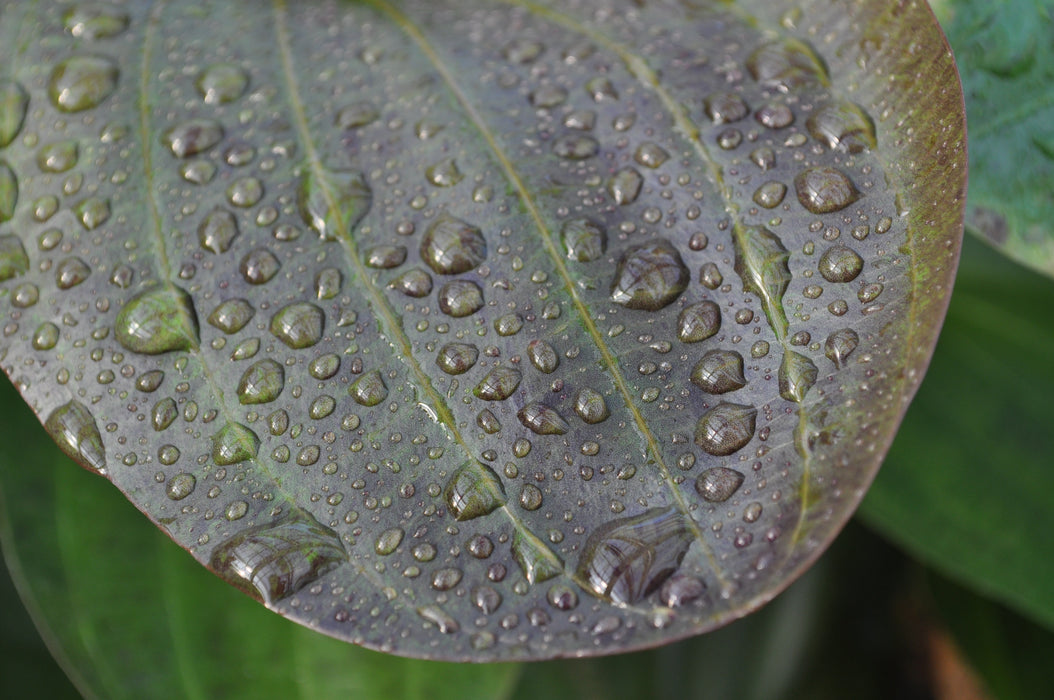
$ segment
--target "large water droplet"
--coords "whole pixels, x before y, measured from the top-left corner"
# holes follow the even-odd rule
[[[640,601],[657,589],[676,571],[694,539],[687,525],[684,515],[673,508],[653,508],[638,516],[615,520],[601,526],[591,534],[585,545],[577,567],[577,575],[594,595],[611,600],[615,605],[631,605]]]
[[[29,267],[29,258],[19,237],[13,234],[0,235],[0,281],[4,281],[26,273]]]
[[[375,121],[380,117],[380,113],[374,105],[366,102],[356,102],[345,106],[339,110],[334,120],[334,125],[345,130],[360,128],[369,124]]]
[[[805,396],[817,380],[818,370],[812,360],[802,354],[787,350],[784,354],[778,373],[778,380],[780,395],[789,401],[802,402]]]
[[[246,71],[237,65],[229,63],[215,63],[205,68],[198,77],[195,84],[199,93],[206,104],[223,104],[231,102],[242,96],[248,87],[249,77]]]
[[[45,429],[65,454],[73,459],[85,468],[101,474],[106,474],[106,457],[103,442],[94,417],[87,407],[74,399],[53,410],[45,421]]]
[[[686,306],[681,311],[678,317],[678,336],[681,341],[687,343],[699,342],[715,335],[721,327],[721,317],[720,308],[715,302],[707,300]]]
[[[446,284],[440,289],[438,297],[438,304],[441,311],[451,317],[459,318],[471,315],[483,307],[484,303],[482,289],[474,282],[466,280],[454,280]]]
[[[356,402],[364,406],[375,406],[383,401],[388,395],[388,390],[379,371],[373,370],[362,375],[349,387],[349,393]]]
[[[714,124],[720,124],[731,123],[742,119],[749,114],[749,108],[740,96],[735,93],[721,92],[708,96],[704,101],[704,110]]]
[[[827,104],[818,109],[808,118],[806,125],[812,136],[832,149],[838,149],[853,154],[877,147],[877,140],[874,124],[868,115],[856,104],[844,101]]]
[[[749,443],[755,433],[757,410],[753,406],[722,402],[699,418],[695,431],[695,443],[707,453],[717,456],[726,456],[734,453]]]
[[[596,424],[601,422],[608,418],[610,414],[609,410],[603,397],[600,393],[590,388],[586,387],[579,390],[575,402],[575,411],[580,418],[585,422],[589,424]]]
[[[455,520],[463,521],[486,515],[503,506],[507,501],[504,488],[498,476],[487,466],[473,460],[465,463],[452,475],[445,488],[445,499]]]
[[[276,604],[340,565],[348,558],[336,533],[321,524],[311,515],[298,509],[271,523],[242,532],[218,546],[213,552],[210,561],[211,568],[227,581],[268,605]]]
[[[825,251],[818,262],[818,268],[821,274],[828,282],[837,283],[845,283],[853,280],[861,273],[863,266],[863,259],[852,249],[844,245],[835,245]]]
[[[267,248],[257,248],[246,254],[240,262],[239,269],[244,279],[251,284],[258,285],[266,283],[275,276],[281,267],[279,260]]]
[[[531,341],[528,345],[528,356],[533,366],[540,371],[548,374],[553,372],[559,365],[559,358],[554,349],[545,341],[536,339]]]
[[[571,133],[560,136],[553,141],[552,150],[554,154],[562,158],[575,161],[589,158],[597,154],[599,150],[599,142],[589,135],[578,133]]]
[[[436,273],[449,275],[467,272],[479,266],[487,258],[487,245],[479,229],[459,219],[443,214],[429,226],[421,243],[421,256]]]
[[[606,250],[607,238],[605,230],[602,225],[588,218],[580,218],[566,221],[561,228],[561,236],[568,258],[580,262],[590,262],[601,257]]]
[[[369,210],[372,202],[372,194],[364,175],[359,171],[323,169],[317,172],[314,168],[306,167],[298,192],[298,205],[303,220],[325,240],[337,240],[344,236],[349,236]]]
[[[522,424],[533,432],[540,435],[561,435],[568,432],[569,426],[563,418],[555,409],[538,402],[531,402],[518,411],[517,416]]]
[[[607,186],[608,191],[617,205],[628,205],[635,201],[639,195],[643,184],[643,178],[635,168],[627,167],[619,170],[610,179]]]
[[[270,324],[270,329],[273,334],[289,347],[295,349],[301,349],[313,346],[321,340],[324,332],[324,313],[319,307],[307,302],[296,302],[286,306],[274,315]]]
[[[43,146],[37,153],[37,164],[42,172],[53,173],[60,173],[68,171],[77,164],[79,153],[78,142],[73,140],[63,140]]]
[[[20,131],[24,122],[29,102],[29,95],[19,82],[4,79],[0,83],[0,148],[4,148],[11,143]]]
[[[213,253],[220,254],[226,252],[239,234],[239,229],[236,217],[230,212],[221,208],[216,208],[206,215],[198,229],[198,236],[201,247]]]
[[[747,67],[754,79],[765,86],[779,89],[785,92],[814,83],[828,84],[827,72],[822,60],[809,45],[800,40],[791,38],[772,42],[764,45],[753,52],[746,61]]]
[[[693,369],[690,378],[693,384],[711,394],[721,394],[737,390],[745,386],[744,365],[742,355],[735,351],[719,350],[711,350],[703,356]]]
[[[227,466],[256,458],[260,442],[255,432],[246,426],[238,423],[228,422],[218,433],[213,436],[212,457],[217,466]]]
[[[416,298],[423,298],[431,293],[433,286],[433,282],[431,276],[426,272],[419,268],[411,268],[394,279],[389,283],[389,287],[398,291],[409,297]]]
[[[91,275],[91,269],[81,259],[74,257],[62,259],[55,269],[55,274],[56,284],[59,289],[66,290],[70,289],[84,282]]]
[[[778,237],[764,227],[735,225],[733,233],[733,241],[735,252],[734,269],[743,281],[744,291],[756,294],[761,298],[768,320],[779,338],[786,334],[788,325],[782,299],[791,280],[790,270],[788,264],[789,252]]]
[[[199,343],[199,325],[191,296],[184,290],[168,283],[139,293],[126,303],[115,320],[115,334],[119,343],[129,351],[151,355],[174,351],[184,351],[197,348]]]
[[[853,329],[845,328],[833,332],[829,335],[825,343],[825,356],[833,362],[836,368],[840,369],[845,366],[847,360],[859,345],[859,336]]]
[[[532,584],[547,580],[563,573],[563,563],[558,556],[545,546],[543,542],[529,532],[518,528],[513,536],[512,553],[514,558],[519,565],[527,581]]]
[[[493,368],[479,383],[473,390],[474,395],[483,400],[494,401],[504,400],[510,397],[518,387],[522,378],[521,372],[513,367],[499,366]]]
[[[63,13],[63,20],[65,28],[74,37],[90,40],[95,40],[111,38],[120,34],[126,30],[130,22],[129,14],[123,9],[110,3],[94,2],[85,2],[69,8]]]
[[[207,320],[210,325],[228,334],[232,334],[241,330],[255,314],[253,307],[244,299],[230,299],[217,306],[209,316]]]
[[[715,467],[704,472],[697,478],[695,486],[697,492],[708,502],[722,502],[728,499],[737,491],[744,481],[744,475],[736,470],[725,467]]]
[[[426,168],[425,174],[428,182],[437,187],[452,187],[460,182],[464,176],[458,167],[453,157],[448,157]]]
[[[119,72],[116,62],[111,58],[95,55],[81,55],[69,58],[59,63],[52,71],[49,82],[49,97],[56,108],[64,112],[78,112],[96,107],[104,101],[116,90]]]
[[[179,158],[187,158],[211,149],[222,140],[224,133],[222,125],[217,121],[210,119],[193,119],[166,130],[162,135],[162,141],[169,148],[173,155]]]
[[[805,169],[795,177],[795,186],[798,198],[801,204],[812,213],[823,214],[839,211],[858,199],[860,194],[848,176],[837,168],[824,166]]]
[[[652,242],[630,247],[623,254],[618,263],[611,289],[611,300],[633,309],[658,310],[675,301],[686,288],[690,278],[690,274],[674,245],[663,239],[657,239]]]
[[[6,161],[0,160],[0,222],[4,222],[10,220],[14,215],[17,203],[19,190],[17,177]]]
[[[265,359],[255,363],[244,372],[239,383],[237,391],[239,402],[244,405],[268,403],[278,398],[285,386],[285,375],[283,366],[271,359]]]

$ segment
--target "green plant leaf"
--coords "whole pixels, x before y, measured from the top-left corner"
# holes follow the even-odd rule
[[[982,0],[942,0],[934,4],[956,56],[966,96],[970,141],[970,187],[966,227],[1019,262],[1054,276],[1054,200],[1050,194],[1054,186],[1054,68],[1054,16],[1051,4],[1044,0],[1005,0],[999,3]]]
[[[23,597],[54,654],[84,696],[103,698],[181,697],[188,698],[328,697],[450,699],[463,698],[469,686],[474,698],[507,698],[520,671],[515,665],[470,666],[399,658],[350,646],[300,627],[269,612],[217,580],[145,522],[141,515],[104,481],[71,467],[69,461],[49,440],[30,415],[17,411],[18,398],[10,387],[0,387],[0,405],[8,417],[0,426],[0,457],[5,465],[19,465],[0,472],[0,530],[5,558],[19,582]]]
[[[982,593],[994,597],[1047,627],[1054,627],[1054,545],[1042,534],[1054,526],[1051,503],[1054,481],[1049,465],[1054,445],[1046,407],[1054,381],[1049,349],[1054,346],[1054,331],[1048,322],[1050,305],[1054,302],[1054,283],[1011,262],[977,244],[966,245],[953,300],[928,378],[909,412],[882,471],[860,509],[867,521],[930,565]]]
[[[228,582],[287,617],[363,646],[427,658],[492,660],[591,655],[645,647],[714,628],[767,602],[818,556],[859,502],[923,373],[943,315],[958,252],[965,171],[961,95],[947,48],[927,8],[872,2],[848,19],[835,8],[808,3],[787,14],[765,2],[643,6],[516,2],[227,2],[9,6],[4,9],[10,99],[0,124],[16,124],[0,174],[0,268],[7,305],[2,365],[65,453],[111,481],[177,542]]]

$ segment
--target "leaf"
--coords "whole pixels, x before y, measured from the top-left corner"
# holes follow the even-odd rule
[[[1054,44],[1054,17],[1050,3],[1042,0],[1011,0],[995,3],[979,0],[943,0],[935,5],[956,56],[964,86],[970,131],[970,193],[968,201],[968,228],[1019,262],[1054,276],[1054,202],[1049,195],[1054,185]]]
[[[960,232],[964,157],[961,103],[948,50],[926,8],[892,9],[879,1],[853,15],[851,32],[835,9],[810,5],[784,15],[761,2],[645,6],[516,2],[318,3],[204,2],[5,6],[5,70],[29,97],[28,116],[0,157],[9,165],[12,220],[3,225],[4,368],[67,454],[111,481],[193,557],[281,614],[342,639],[410,656],[465,660],[535,659],[634,650],[715,628],[769,600],[813,561],[850,515],[872,476],[927,363],[949,292]],[[728,354],[720,362],[733,373],[711,386],[695,365],[716,349]]]
[[[459,665],[404,659],[352,647],[299,627],[272,614],[210,575],[153,528],[108,484],[74,468],[27,413],[17,411],[19,400],[7,385],[0,392],[0,406],[8,417],[0,426],[0,456],[6,468],[0,472],[0,530],[5,556],[42,634],[83,696],[106,698],[177,697],[193,698],[328,697],[451,699],[464,697],[464,688],[473,687],[473,698],[506,698],[520,673],[515,665]],[[34,688],[50,679],[36,677]],[[5,631],[10,620],[5,609]]]
[[[1054,387],[1054,369],[1049,360],[1049,348],[1054,346],[1054,332],[1047,320],[1054,297],[1054,283],[1011,262],[975,243],[965,248],[956,289],[932,370],[907,416],[883,470],[865,500],[861,512],[868,522],[934,568],[1044,625],[1054,629],[1054,546],[1041,534],[1054,526],[1054,512],[1051,508],[1054,479],[1049,466],[1054,444],[1049,428],[1047,403]]]

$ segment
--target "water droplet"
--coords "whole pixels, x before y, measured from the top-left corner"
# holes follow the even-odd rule
[[[162,464],[168,466],[176,463],[179,459],[181,454],[178,448],[173,445],[167,444],[161,446],[158,450],[158,461]]]
[[[56,284],[60,289],[67,290],[80,284],[86,280],[91,274],[91,270],[83,261],[78,258],[73,257],[64,259],[57,265],[55,274]]]
[[[309,416],[315,420],[320,420],[332,414],[336,407],[336,400],[332,397],[328,395],[321,395],[313,401],[309,408]]]
[[[862,271],[863,259],[852,249],[844,245],[836,245],[827,249],[818,261],[818,268],[821,274],[828,282],[837,283],[845,283],[854,280]]]
[[[768,320],[779,338],[785,335],[788,325],[782,299],[791,279],[788,263],[789,252],[777,236],[764,227],[735,225],[733,232],[733,241],[735,252],[734,269],[743,281],[744,291],[756,294],[761,298]]]
[[[439,307],[442,312],[452,317],[459,318],[471,315],[483,307],[484,303],[482,290],[476,283],[465,280],[454,280],[444,285],[439,291],[438,300]]]
[[[817,368],[811,359],[801,354],[787,350],[784,354],[779,370],[778,379],[780,395],[787,400],[800,403],[817,380],[818,372]]]
[[[442,347],[436,357],[436,364],[444,372],[451,375],[459,375],[466,372],[476,364],[479,354],[477,347],[473,345],[460,343],[448,343]]]
[[[45,422],[45,429],[66,455],[73,459],[84,468],[102,474],[106,474],[106,458],[104,445],[94,417],[87,407],[74,399],[51,411]]]
[[[418,615],[427,621],[435,624],[441,634],[452,634],[456,633],[460,630],[460,626],[454,618],[436,605],[428,605],[417,608]]]
[[[643,184],[643,178],[635,168],[627,167],[621,169],[614,174],[608,182],[607,187],[609,193],[617,205],[627,205],[633,203],[639,195]]]
[[[39,300],[39,290],[33,283],[26,283],[15,287],[11,294],[11,301],[13,307],[20,308],[28,308],[34,306]],[[0,252],[0,278],[4,272],[2,252]]]
[[[257,204],[262,198],[264,193],[263,184],[258,178],[250,176],[239,178],[230,184],[226,191],[227,201],[232,205],[239,208],[248,208]]]
[[[358,404],[369,407],[379,405],[388,395],[388,390],[378,369],[362,374],[349,388],[349,393]]]
[[[372,202],[372,194],[364,175],[358,171],[321,169],[318,173],[312,168],[306,168],[298,192],[298,205],[303,220],[325,240],[337,240],[344,236],[349,236],[369,210]]]
[[[641,165],[653,169],[660,167],[665,161],[669,159],[669,153],[657,144],[651,141],[645,141],[636,150],[634,154],[634,160]]]
[[[863,109],[851,102],[841,101],[825,105],[816,110],[807,120],[806,125],[811,135],[832,149],[837,149],[853,154],[875,148],[877,144],[876,132],[873,122]]]
[[[533,432],[539,435],[561,435],[568,432],[569,426],[560,414],[554,409],[538,402],[531,402],[518,411],[517,416],[522,424]]]
[[[522,377],[520,371],[514,368],[503,366],[493,368],[479,383],[473,390],[474,395],[481,399],[489,401],[498,401],[507,399],[513,394],[520,384]]]
[[[200,185],[208,184],[214,178],[216,171],[216,166],[210,162],[202,160],[185,163],[180,167],[180,173],[184,180],[193,184]]]
[[[4,148],[10,144],[21,130],[26,114],[29,102],[29,96],[25,89],[17,82],[10,80],[0,80],[0,148]]]
[[[97,197],[91,197],[82,201],[74,208],[74,212],[78,219],[86,230],[93,230],[106,222],[110,216],[110,205],[108,200]]]
[[[715,335],[721,327],[721,317],[720,308],[715,302],[707,300],[686,306],[681,311],[678,317],[678,336],[681,341],[687,343],[699,342]]]
[[[49,96],[56,109],[65,112],[79,112],[96,107],[104,101],[116,90],[119,72],[116,62],[111,58],[95,55],[81,55],[69,58],[59,63],[52,71],[49,82]]]
[[[364,257],[365,264],[369,267],[377,269],[389,269],[400,266],[405,262],[407,255],[407,250],[404,246],[382,245],[378,245],[372,247],[365,252]]]
[[[42,172],[51,173],[59,173],[66,172],[77,164],[79,155],[78,142],[71,140],[65,140],[52,143],[43,147],[38,151],[36,161],[38,166]]]
[[[321,340],[324,332],[324,313],[319,307],[307,302],[295,302],[284,307],[272,317],[270,325],[271,332],[291,349],[301,349],[313,346]]]
[[[199,75],[195,84],[199,93],[206,104],[214,105],[230,103],[241,97],[248,88],[249,76],[247,72],[239,66],[231,63],[216,63],[208,66]]]
[[[612,300],[631,309],[656,310],[663,308],[677,299],[687,286],[690,275],[675,247],[664,239],[656,239],[649,243],[633,246],[626,249],[618,263],[611,289]]]
[[[791,125],[795,121],[795,116],[790,107],[782,103],[770,103],[762,106],[755,114],[755,119],[764,126],[770,129],[781,129]]]
[[[552,373],[559,366],[559,359],[554,348],[544,341],[535,339],[528,344],[528,356],[532,364],[540,371],[547,374]]]
[[[844,367],[849,357],[859,345],[859,336],[853,329],[845,328],[833,332],[829,335],[825,343],[825,356],[830,359],[838,370]]]
[[[431,276],[423,270],[417,267],[408,270],[391,281],[389,287],[398,291],[409,297],[416,298],[423,298],[431,293],[433,286],[433,282]]]
[[[769,209],[777,207],[783,200],[786,194],[787,188],[783,183],[776,181],[769,181],[758,187],[753,196],[753,201],[760,206]]]
[[[745,386],[746,382],[742,355],[735,351],[717,350],[711,350],[706,353],[695,366],[690,377],[691,382],[706,392],[713,394],[721,394],[737,390]]]
[[[502,54],[509,62],[517,64],[528,64],[538,59],[545,50],[545,46],[541,42],[534,40],[522,38],[516,38],[509,42],[502,50]]]
[[[704,100],[704,111],[714,124],[720,124],[731,123],[742,119],[749,114],[749,108],[738,94],[725,92],[712,94]]]
[[[225,253],[239,234],[239,229],[236,218],[231,212],[218,207],[205,216],[198,229],[198,238],[202,248],[216,254]]]
[[[563,573],[563,563],[558,556],[546,547],[543,542],[529,532],[518,528],[513,536],[512,553],[514,558],[529,583],[533,584],[548,580]]]
[[[575,402],[575,411],[580,418],[585,422],[589,424],[597,424],[609,418],[610,412],[602,395],[594,390],[589,388],[581,388],[578,393]]]
[[[577,575],[594,595],[611,600],[615,605],[631,605],[640,601],[657,589],[677,570],[694,539],[682,514],[673,508],[653,508],[638,516],[614,520],[601,526],[591,534],[585,545],[577,567]]]
[[[163,371],[154,369],[146,372],[140,375],[136,381],[136,388],[140,391],[146,393],[151,393],[157,390],[161,385],[164,379],[165,375]]]
[[[269,403],[278,398],[285,386],[285,376],[283,366],[271,359],[265,359],[255,363],[244,372],[239,383],[237,391],[239,402],[244,405]]]
[[[464,176],[455,162],[454,158],[450,157],[442,160],[426,168],[425,174],[428,182],[437,187],[453,187],[461,181]]]
[[[547,109],[559,106],[565,102],[568,96],[568,92],[565,88],[554,85],[545,85],[536,90],[531,93],[529,98],[532,106],[543,109]]]
[[[29,264],[28,256],[22,243],[18,236],[14,234],[0,235],[0,281],[5,281],[28,272]]]
[[[705,584],[698,578],[681,573],[675,573],[661,586],[659,596],[665,606],[672,608],[678,607],[689,604],[702,596],[706,589]]]
[[[90,40],[95,40],[111,38],[120,34],[126,30],[129,24],[129,16],[127,12],[120,8],[109,3],[94,2],[81,4],[68,8],[63,15],[64,28],[74,37]]]
[[[234,501],[229,504],[226,509],[224,515],[228,521],[235,521],[240,519],[246,515],[248,511],[248,504],[244,501]]]
[[[606,77],[601,76],[590,79],[586,82],[585,87],[586,92],[597,102],[603,102],[609,100],[618,100],[619,96],[610,79]]]
[[[18,197],[18,181],[13,170],[9,166],[6,161],[0,160],[0,222],[9,221],[14,215]]]
[[[494,327],[499,336],[506,337],[514,335],[522,329],[523,325],[523,319],[519,314],[505,314],[494,321]]]
[[[176,158],[187,158],[209,150],[221,141],[224,135],[223,127],[219,122],[211,119],[193,119],[180,124],[165,131],[162,135],[162,141]]]
[[[298,509],[273,522],[244,531],[221,544],[213,551],[210,561],[211,568],[224,579],[268,605],[276,604],[340,565],[348,558],[336,533],[321,524],[311,515]]]
[[[715,263],[709,262],[703,264],[700,269],[700,283],[709,289],[714,290],[721,286],[723,282],[723,276]]]
[[[487,258],[487,245],[479,229],[459,219],[443,214],[429,226],[421,243],[421,256],[436,273],[449,275],[467,272],[479,266]]]
[[[228,422],[212,439],[212,458],[217,466],[226,466],[253,459],[257,456],[260,441],[256,433],[246,426],[238,423]]]
[[[386,556],[395,552],[405,536],[405,531],[401,528],[395,527],[383,531],[378,537],[373,548],[377,554],[382,556]]]
[[[757,408],[747,405],[722,402],[699,418],[695,431],[695,443],[706,452],[715,456],[726,456],[734,453],[749,443],[756,430]]]
[[[334,120],[334,125],[341,129],[346,130],[360,128],[370,124],[377,120],[380,116],[378,109],[371,104],[366,102],[356,102],[345,106],[339,110]]]
[[[231,360],[242,360],[249,359],[255,356],[259,350],[260,346],[260,338],[252,337],[238,344],[231,355]]]
[[[590,262],[601,257],[606,250],[607,238],[605,230],[602,225],[590,219],[584,218],[580,218],[567,221],[561,226],[561,239],[567,252],[567,258],[581,262]]]
[[[519,503],[522,508],[528,511],[534,511],[541,507],[543,500],[543,495],[540,489],[532,484],[526,484],[522,486],[519,497]]]
[[[236,333],[246,326],[256,312],[253,308],[245,299],[232,299],[222,303],[213,310],[207,320],[210,325],[228,334]]]
[[[569,133],[556,138],[553,143],[552,152],[559,157],[574,161],[587,159],[595,155],[599,150],[599,142],[590,135],[575,133]]]
[[[485,586],[478,586],[471,591],[471,598],[473,605],[485,615],[490,615],[498,610],[503,600],[501,594],[495,589]]]
[[[164,284],[141,292],[128,301],[117,317],[115,323],[115,334],[118,341],[125,349],[138,353],[152,355],[175,351],[184,351],[197,348],[199,343],[199,326],[192,299],[185,290],[170,284]]]
[[[839,169],[827,166],[808,168],[795,176],[795,187],[799,201],[806,209],[815,214],[825,214],[841,210],[859,198],[860,194],[848,176]]]
[[[188,496],[194,491],[196,484],[196,478],[191,474],[183,473],[179,473],[170,478],[166,487],[166,494],[168,498],[174,501],[182,500]]]
[[[814,83],[828,84],[828,77],[822,61],[809,45],[800,40],[791,38],[767,43],[756,50],[747,58],[746,65],[753,78],[764,86],[775,88],[785,92]]]
[[[152,410],[152,424],[156,432],[160,432],[170,427],[178,414],[178,409],[174,399],[167,397],[158,401],[154,406]]]
[[[50,322],[43,322],[35,331],[32,342],[34,348],[38,350],[49,350],[55,347],[59,339],[60,335],[58,327],[54,324]]]
[[[736,470],[725,467],[715,467],[703,472],[697,479],[695,485],[696,490],[703,499],[709,502],[723,502],[732,496],[740,487],[744,480],[744,475]]]
[[[452,515],[459,521],[463,521],[486,515],[503,506],[507,500],[500,478],[487,466],[477,461],[468,461],[463,464],[451,477],[445,488],[445,499]]]

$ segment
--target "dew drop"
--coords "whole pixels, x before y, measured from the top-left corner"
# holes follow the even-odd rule
[[[237,65],[229,63],[216,63],[208,66],[200,73],[195,83],[196,88],[205,104],[216,105],[230,103],[240,98],[248,88],[249,80],[249,75],[244,69]]]
[[[446,486],[444,496],[451,513],[459,522],[487,515],[508,502],[500,479],[494,471],[480,462],[468,461],[463,464],[451,477]]]
[[[19,237],[13,234],[0,235],[0,281],[5,281],[24,274],[29,270],[29,258]]]
[[[818,261],[818,268],[821,274],[828,282],[837,283],[845,283],[853,280],[861,273],[863,266],[863,259],[852,249],[844,245],[836,245],[827,249]]]
[[[256,458],[260,442],[256,433],[246,426],[233,422],[228,422],[212,439],[212,458],[217,466],[227,466]]]
[[[21,131],[29,104],[29,96],[25,89],[20,83],[10,80],[0,80],[0,149],[8,146]]]
[[[207,319],[208,323],[214,327],[228,334],[236,333],[245,327],[255,314],[253,307],[245,299],[231,299],[222,303],[214,309]]]
[[[104,445],[94,417],[88,408],[74,399],[53,410],[45,421],[45,429],[66,455],[73,459],[84,468],[102,474],[106,474],[106,459]]]
[[[516,314],[507,314],[500,317],[494,321],[494,327],[499,336],[506,337],[514,335],[522,329],[524,321],[520,315]]]
[[[531,341],[528,345],[528,349],[527,354],[533,366],[540,371],[544,373],[549,374],[556,370],[559,364],[559,358],[554,349],[546,341],[536,339]]]
[[[807,393],[816,382],[818,374],[818,370],[812,360],[802,354],[787,350],[784,354],[778,373],[778,380],[780,395],[786,400],[801,403]]]
[[[369,125],[375,121],[380,117],[380,113],[374,105],[366,102],[357,102],[346,105],[339,110],[334,120],[334,126],[344,130],[354,129]]]
[[[575,412],[582,420],[588,424],[596,424],[602,422],[608,418],[610,413],[605,401],[602,395],[593,389],[587,387],[579,390],[575,400]]]
[[[721,327],[721,315],[720,308],[715,302],[708,300],[685,306],[678,315],[678,336],[681,341],[687,343],[699,342],[715,335]]]
[[[174,399],[167,397],[158,401],[154,406],[152,410],[152,424],[155,431],[160,432],[170,427],[178,415],[178,409]]]
[[[500,401],[509,398],[519,386],[522,378],[521,372],[513,367],[499,366],[493,368],[479,383],[473,390],[473,394],[480,399],[490,401]]]
[[[736,470],[725,467],[714,467],[700,474],[695,483],[696,490],[703,499],[709,502],[723,502],[732,496],[740,487],[744,480],[744,475]]]
[[[760,206],[769,209],[775,208],[781,204],[786,194],[787,188],[783,183],[776,181],[768,181],[758,187],[753,196],[753,201]]]
[[[50,322],[45,322],[40,324],[34,334],[32,342],[33,347],[38,350],[52,350],[58,342],[60,335],[58,327],[54,324]]]
[[[162,141],[169,149],[174,156],[182,159],[197,155],[210,149],[220,142],[224,135],[223,127],[219,122],[211,119],[194,119],[182,123],[167,130],[162,134]]]
[[[6,161],[0,160],[0,222],[4,222],[9,220],[14,216],[18,198],[19,187],[17,178],[14,172]]]
[[[235,216],[230,212],[221,208],[216,208],[206,215],[198,229],[198,239],[202,248],[213,253],[218,254],[226,252],[239,234],[239,228]]]
[[[65,140],[52,143],[43,147],[38,151],[36,161],[38,166],[42,172],[51,173],[63,173],[74,167],[78,163],[79,151],[77,142],[72,140]]]
[[[251,176],[239,178],[230,184],[226,191],[227,201],[232,205],[239,208],[249,208],[257,204],[262,198],[264,193],[263,184],[258,178]]]
[[[561,136],[554,140],[552,148],[553,153],[559,157],[569,160],[577,161],[586,159],[596,155],[599,150],[599,142],[591,136],[578,133],[569,133]]]
[[[399,245],[385,245],[374,246],[365,251],[364,257],[364,261],[367,267],[378,269],[389,269],[397,267],[401,265],[405,262],[407,255],[407,251],[406,247]]]
[[[321,340],[324,332],[324,313],[319,307],[307,302],[295,302],[284,307],[271,318],[270,331],[280,340],[292,349],[301,349],[313,346]]]
[[[859,336],[853,329],[845,328],[833,332],[829,335],[825,343],[825,356],[832,361],[837,370],[844,367],[849,357],[859,345]]]
[[[479,229],[461,220],[445,214],[439,217],[429,226],[421,243],[421,256],[430,267],[438,274],[451,275],[467,272],[479,266],[487,258],[487,245]]]
[[[743,358],[738,352],[723,350],[711,350],[706,353],[694,367],[690,376],[691,382],[703,390],[711,394],[721,394],[737,390],[744,387],[746,383],[744,372]]]
[[[448,157],[426,168],[425,173],[427,181],[431,184],[437,187],[452,187],[459,183],[464,177],[453,158]]]
[[[825,214],[841,210],[859,198],[860,194],[848,176],[837,168],[824,166],[805,169],[795,177],[795,187],[799,201],[806,209],[815,214]]]
[[[237,389],[238,399],[241,404],[246,405],[262,404],[271,402],[278,398],[285,386],[285,374],[282,365],[270,359],[264,359],[253,364],[243,373]]]
[[[668,152],[654,142],[646,141],[637,148],[634,154],[634,159],[638,164],[651,169],[659,168],[670,157]]]
[[[462,343],[448,343],[442,347],[436,357],[436,364],[442,371],[450,375],[459,375],[465,373],[475,365],[478,359],[479,351],[476,346]]]
[[[540,489],[532,484],[525,484],[521,489],[518,501],[521,507],[528,511],[534,511],[541,507],[543,500],[543,495]]]
[[[384,531],[378,536],[374,546],[375,551],[378,555],[385,556],[394,553],[401,543],[405,535],[405,531],[401,528],[395,527]]]
[[[317,173],[314,168],[306,167],[298,192],[298,207],[303,220],[324,240],[336,240],[351,234],[369,210],[372,202],[372,193],[363,174],[359,171],[320,169]]]
[[[567,253],[567,258],[580,262],[590,262],[601,257],[606,250],[607,238],[605,230],[602,225],[588,218],[579,218],[566,221],[561,228],[561,239]]]
[[[557,555],[547,548],[541,540],[525,530],[517,529],[513,537],[512,552],[514,558],[529,583],[533,584],[548,580],[563,573],[563,563]]]
[[[633,203],[639,196],[643,183],[643,178],[636,169],[629,167],[621,169],[614,174],[608,182],[607,187],[609,193],[617,205],[627,205]]]
[[[90,197],[77,204],[74,208],[74,212],[77,218],[86,230],[94,230],[108,221],[111,215],[110,204],[108,200],[98,197]]]
[[[93,40],[112,38],[124,32],[129,25],[130,18],[127,12],[120,8],[109,3],[92,2],[79,4],[66,10],[63,15],[64,28],[73,36],[82,39]]]
[[[746,61],[747,67],[753,78],[764,86],[775,88],[786,92],[815,83],[828,84],[828,76],[822,61],[810,46],[801,40],[790,38],[765,44],[753,52]]]
[[[518,411],[517,416],[522,424],[533,432],[539,435],[561,435],[568,432],[569,426],[560,414],[554,409],[538,402],[531,402]]]
[[[117,316],[115,323],[115,336],[122,347],[133,352],[152,355],[175,351],[184,351],[197,348],[199,344],[199,330],[198,321],[191,297],[185,290],[170,284],[164,284],[141,292],[128,301]]]
[[[755,432],[756,426],[757,408],[747,405],[722,402],[699,418],[695,431],[695,443],[706,452],[715,456],[726,456],[734,453],[749,443]]]
[[[663,308],[677,299],[687,286],[690,275],[675,247],[664,239],[657,239],[649,243],[633,246],[627,249],[619,260],[611,288],[612,300],[629,308],[654,311]]]
[[[358,404],[369,407],[376,406],[387,398],[388,390],[378,369],[362,374],[349,388],[349,393]]]
[[[440,310],[451,317],[460,318],[471,315],[483,307],[484,303],[482,290],[476,283],[466,280],[455,280],[445,284],[439,291],[438,302]]]
[[[837,149],[853,154],[877,147],[877,141],[874,124],[864,110],[854,103],[842,101],[825,105],[816,110],[807,120],[806,126],[812,136],[832,149]]]
[[[734,93],[722,92],[708,96],[704,101],[704,111],[714,124],[725,124],[741,120],[749,114],[749,108],[740,96]]]
[[[116,90],[119,73],[117,62],[107,57],[95,55],[79,55],[67,59],[59,63],[52,71],[49,82],[49,96],[54,106],[59,110],[65,112],[78,112],[94,108],[103,102]]]
[[[389,287],[398,291],[411,298],[422,298],[428,296],[431,292],[433,288],[433,281],[430,275],[425,271],[416,267],[406,271],[394,279],[389,283]]]
[[[166,486],[166,494],[168,498],[174,501],[178,501],[183,499],[190,495],[194,490],[196,485],[196,478],[191,474],[183,473],[179,473],[170,478]]]
[[[164,371],[155,369],[145,372],[138,377],[136,381],[136,389],[145,393],[151,393],[157,390],[161,385],[165,376]]]

